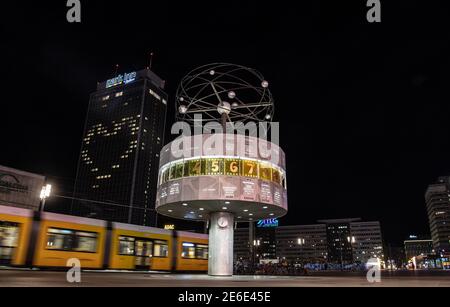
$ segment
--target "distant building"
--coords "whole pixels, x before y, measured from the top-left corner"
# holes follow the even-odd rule
[[[255,252],[258,259],[276,259],[276,239],[275,228],[256,228],[255,246],[256,246]]]
[[[353,221],[358,221],[361,219],[335,219],[331,220],[321,220],[317,222],[326,224],[327,248],[328,262],[331,263],[341,263],[339,264],[352,263],[353,261],[353,257],[352,246],[354,239],[351,233],[350,223]]]
[[[234,257],[235,261],[240,259],[247,260],[251,260],[252,256],[251,249],[251,245],[249,234],[249,229],[247,228],[238,228],[234,230]]]
[[[74,195],[76,199],[71,206],[70,214],[132,224],[154,226],[156,222],[155,203],[159,162],[159,155],[163,145],[167,103],[167,95],[163,90],[165,82],[148,69],[122,74],[103,82],[98,83],[97,90],[90,97],[78,166],[76,178]]]
[[[369,222],[350,222],[350,230],[353,242],[352,241],[353,260],[356,262],[367,262],[371,258],[375,258],[384,259],[383,249],[383,245],[380,222],[376,221]]]
[[[319,224],[305,225],[282,226],[266,229],[255,228],[255,238],[249,238],[249,228],[239,228],[235,230],[235,243],[234,247],[235,259],[251,259],[251,248],[253,243],[256,255],[254,260],[271,259],[285,260],[294,263],[329,263],[344,264],[356,262],[365,263],[371,258],[384,259],[383,248],[380,223],[376,221],[364,222],[358,219],[320,220]]]
[[[429,185],[426,191],[425,196],[426,203],[430,227],[432,242],[433,240],[433,246],[437,253],[450,253],[450,177],[440,177],[436,183]]]
[[[422,256],[426,256],[434,254],[433,241],[434,240],[428,239],[420,239],[416,237],[410,237],[410,238],[404,241],[404,246],[406,261],[410,261],[413,257]]]
[[[260,260],[272,260],[277,259],[276,250],[276,231],[274,227],[254,227],[254,234],[253,238],[250,238],[249,233],[249,228],[237,228],[234,232],[234,256],[235,260],[240,259],[251,260],[252,258]]]
[[[276,229],[277,251],[277,256],[291,262],[296,262],[300,263],[305,262],[326,262],[327,258],[327,247],[326,226],[323,224],[315,224],[311,225],[281,226]]]
[[[44,176],[24,171],[3,166],[0,166],[0,205],[17,207],[34,210],[38,210],[40,203],[40,192],[45,182],[45,178]]]

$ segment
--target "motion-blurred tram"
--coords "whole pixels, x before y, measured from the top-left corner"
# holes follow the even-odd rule
[[[82,269],[148,270],[173,271],[207,271],[208,263],[208,236],[204,234],[170,230],[112,222],[45,212],[38,212],[14,207],[0,206],[0,265],[24,267],[53,268],[62,268],[67,266],[67,261],[72,258],[80,259]]]

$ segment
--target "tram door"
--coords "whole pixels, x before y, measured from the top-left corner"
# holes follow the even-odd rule
[[[6,264],[6,265],[10,264],[14,256],[15,251],[18,245],[19,233],[19,224],[5,221],[0,221],[0,264]]]
[[[153,255],[153,242],[148,240],[136,239],[135,244],[135,265],[136,269],[150,269],[151,263],[151,259]]]

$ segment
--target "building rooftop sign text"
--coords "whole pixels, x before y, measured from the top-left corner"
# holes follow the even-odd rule
[[[127,84],[134,81],[136,78],[136,72],[132,72],[123,74],[121,74],[113,78],[106,81],[106,88],[109,88],[118,85],[123,84]]]
[[[278,227],[279,223],[277,218],[275,218],[271,219],[259,220],[257,223],[257,227]]]

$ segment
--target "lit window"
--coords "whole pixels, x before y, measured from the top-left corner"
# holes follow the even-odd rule
[[[96,252],[97,246],[97,233],[87,232],[83,232],[74,230],[54,228],[49,228],[47,232],[47,244],[46,249],[52,250],[65,251],[88,252]]]
[[[109,99],[110,97],[111,96],[107,95],[103,97],[102,96],[102,101],[105,101]]]
[[[134,255],[135,238],[119,236],[119,254],[122,255]]]
[[[157,257],[168,257],[168,246],[167,241],[159,240],[155,240],[154,243],[154,256]]]
[[[123,95],[123,94],[122,90],[121,92],[117,92],[115,95],[115,97],[119,97]]]

